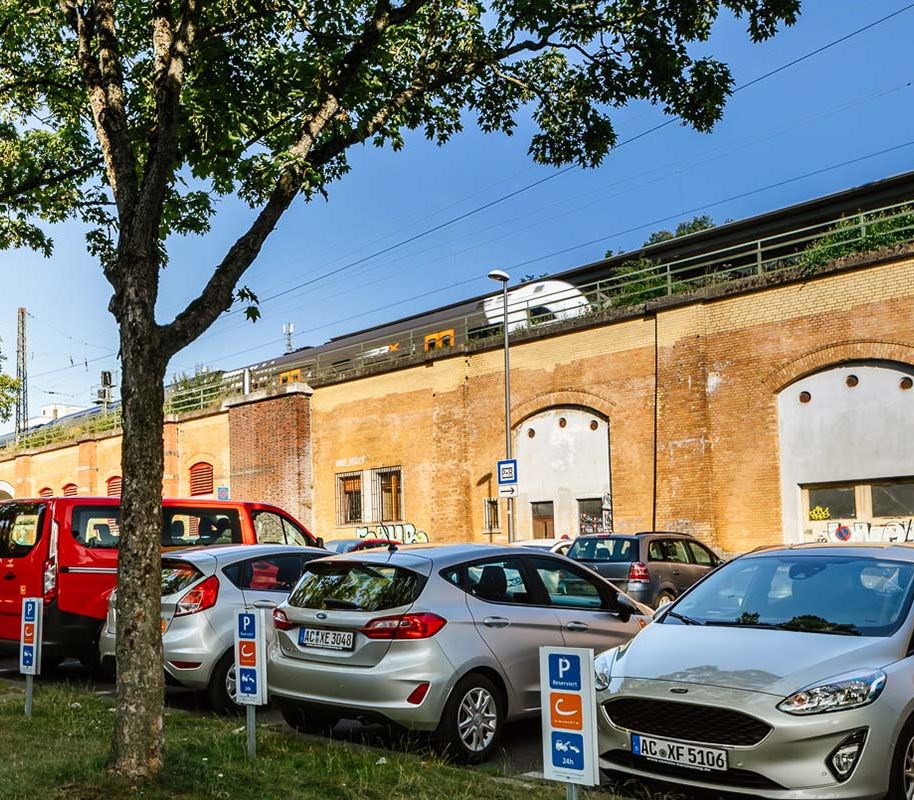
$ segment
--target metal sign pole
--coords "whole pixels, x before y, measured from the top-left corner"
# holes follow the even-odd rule
[[[579,785],[572,783],[566,783],[566,800],[580,800],[581,794]]]
[[[246,705],[246,712],[247,758],[253,761],[256,757],[256,706],[252,705]]]
[[[25,717],[30,720],[32,717],[32,707],[34,679],[30,673],[26,677],[25,708]]]

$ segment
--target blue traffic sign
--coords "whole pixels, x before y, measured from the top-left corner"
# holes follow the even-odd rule
[[[256,618],[254,613],[243,613],[238,615],[238,635],[240,639],[256,639]]]
[[[239,693],[247,695],[255,695],[258,693],[257,682],[257,673],[256,669],[244,668],[240,668],[239,672],[238,687]]]
[[[506,459],[497,461],[497,466],[498,486],[518,484],[517,467],[517,459]]]
[[[24,620],[27,622],[34,622],[36,618],[36,603],[30,599],[24,602]]]
[[[577,655],[551,653],[548,658],[549,672],[549,683],[551,688],[567,691],[581,691],[581,660]]]
[[[22,667],[32,667],[34,664],[34,646],[28,645],[24,645],[22,649],[21,657]]]
[[[583,771],[585,767],[584,744],[584,739],[581,734],[553,731],[551,739],[552,745],[552,765],[557,768]]]

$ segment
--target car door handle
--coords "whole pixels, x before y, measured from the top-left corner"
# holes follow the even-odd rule
[[[566,630],[576,632],[580,632],[588,630],[589,626],[585,623],[577,621],[570,621],[565,626]]]
[[[673,570],[671,575],[678,576],[681,574],[680,570]]]
[[[4,576],[4,580],[14,580],[15,578],[15,573],[9,573],[5,575]]]
[[[254,608],[261,609],[273,609],[277,607],[277,603],[275,601],[264,599],[258,599],[253,602]]]
[[[510,622],[507,618],[490,616],[483,619],[483,624],[491,628],[503,628],[508,626]]]

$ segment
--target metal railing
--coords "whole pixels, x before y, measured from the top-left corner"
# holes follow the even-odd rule
[[[653,301],[729,283],[735,280],[793,271],[811,275],[836,258],[872,251],[887,246],[914,243],[914,206],[904,202],[664,263],[642,258],[617,264],[612,275],[575,287],[565,284],[550,291],[536,289],[550,284],[549,278],[514,287],[509,294],[507,321],[510,336],[545,334],[559,326],[572,327],[590,324]],[[284,371],[301,370],[301,380],[314,384],[341,379],[381,367],[391,368],[418,358],[454,351],[461,346],[488,346],[499,342],[506,319],[501,299],[495,295],[483,301],[478,311],[367,340],[355,345],[342,344],[310,358],[303,352],[301,361],[282,365]],[[279,383],[276,367],[252,370],[246,377],[240,369],[190,387],[169,387],[166,392],[165,413],[183,414],[215,407],[233,395]],[[121,427],[120,407],[116,406],[106,411],[49,424],[19,439],[0,444],[0,449],[39,447]]]

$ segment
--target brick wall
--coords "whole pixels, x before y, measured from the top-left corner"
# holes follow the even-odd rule
[[[268,502],[284,508],[308,527],[312,527],[311,498],[311,432],[310,389],[302,384],[290,384],[279,389],[276,394],[259,393],[228,403],[228,442],[221,442],[221,448],[231,453],[230,485],[233,498]]]

